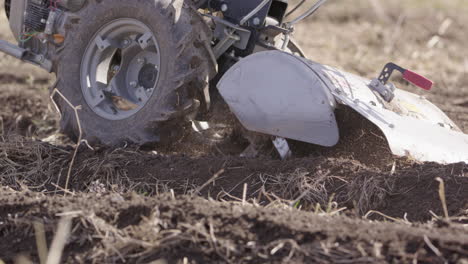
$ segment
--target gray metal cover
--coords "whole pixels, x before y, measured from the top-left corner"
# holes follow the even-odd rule
[[[231,109],[246,129],[258,132],[297,140],[324,146],[333,146],[339,141],[339,132],[334,113],[336,102],[329,90],[318,76],[311,71],[307,64],[289,54],[276,51],[267,51],[251,55],[243,59],[233,66],[223,77],[217,85],[221,94]]]
[[[395,92],[395,97],[390,104],[386,104],[369,88],[370,80],[324,65],[307,60],[301,59],[310,66],[311,74],[319,75],[332,92],[336,100],[341,104],[348,105],[370,121],[379,127],[384,134],[389,144],[392,153],[399,156],[406,156],[419,161],[426,161],[444,163],[468,162],[468,135],[464,134],[448,116],[436,106],[423,97],[397,88]]]
[[[468,135],[464,134],[439,108],[420,96],[399,89],[395,89],[395,97],[391,103],[387,103],[369,88],[370,80],[324,65],[279,51],[267,51],[254,54],[243,59],[231,68],[220,81],[218,88],[231,109],[246,128],[254,131],[326,146],[331,146],[338,142],[338,129],[333,112],[336,103],[348,105],[380,128],[386,137],[393,155],[406,156],[419,161],[431,161],[441,163],[468,162]]]

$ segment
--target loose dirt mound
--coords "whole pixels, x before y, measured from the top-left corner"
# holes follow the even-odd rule
[[[316,157],[296,158],[284,161],[269,158],[247,159],[231,156],[220,157],[216,156],[192,157],[181,155],[166,156],[143,152],[132,149],[109,149],[103,148],[92,151],[84,147],[78,154],[69,181],[69,190],[77,192],[123,192],[134,191],[142,194],[153,195],[173,190],[177,194],[186,194],[193,193],[218,199],[231,199],[242,197],[245,183],[247,190],[247,197],[253,198],[265,205],[274,200],[268,194],[296,203],[306,210],[312,210],[318,203],[325,206],[334,201],[350,209],[356,209],[357,214],[362,215],[373,209],[379,210],[391,216],[402,218],[406,212],[408,219],[421,221],[431,219],[430,210],[439,215],[443,214],[438,192],[438,183],[434,178],[439,177],[445,181],[447,202],[451,216],[461,215],[468,206],[468,193],[464,190],[468,189],[468,166],[462,164],[456,165],[416,164],[403,160],[396,160],[393,173],[391,166],[378,168],[366,166],[354,160],[342,158]],[[0,142],[0,184],[19,190],[25,185],[36,191],[45,191],[52,194],[61,192],[66,183],[69,163],[73,152],[71,148],[58,147],[45,143],[17,139]],[[218,177],[212,181],[209,179],[222,170]]]
[[[337,216],[332,217],[303,212],[289,208],[264,208],[249,204],[221,202],[211,202],[203,199],[184,196],[175,198],[166,195],[149,198],[133,195],[110,194],[106,195],[71,195],[64,197],[52,197],[30,192],[19,193],[3,188],[0,197],[0,235],[9,242],[0,244],[0,258],[10,260],[22,252],[28,252],[33,259],[38,259],[32,222],[44,223],[47,240],[51,241],[60,214],[74,217],[64,252],[67,263],[120,263],[126,261],[133,263],[146,263],[156,260],[168,260],[172,263],[182,262],[185,257],[190,263],[257,263],[261,262],[278,263],[292,262],[317,263],[332,263],[347,262],[368,263],[407,262],[416,261],[423,263],[465,263],[463,257],[468,249],[468,237],[464,228],[446,221],[431,225],[413,225],[401,223],[377,223]]]
[[[291,147],[295,157],[307,157],[316,156],[337,157],[351,159],[355,160],[369,167],[384,168],[392,164],[395,160],[387,141],[383,133],[379,128],[349,107],[342,106],[336,110],[336,117],[339,128],[340,139],[337,145],[332,148],[318,146],[301,142],[292,142]]]

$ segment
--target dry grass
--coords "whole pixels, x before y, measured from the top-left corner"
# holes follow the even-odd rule
[[[443,203],[449,205],[451,214],[455,216],[459,215],[458,209],[449,203],[463,203],[465,197],[457,185],[467,183],[462,176],[465,170],[463,166],[454,167],[430,164],[407,167],[407,162],[400,160],[393,170],[389,167],[387,173],[375,168],[370,168],[350,159],[317,158],[308,160],[313,166],[309,166],[300,159],[283,162],[279,161],[271,162],[280,171],[267,173],[251,168],[255,164],[238,159],[211,158],[189,159],[182,157],[166,157],[143,152],[131,148],[123,149],[114,149],[98,148],[94,151],[82,146],[76,157],[76,162],[70,175],[70,190],[65,189],[65,181],[74,151],[73,147],[62,147],[18,137],[0,140],[0,184],[18,190],[26,189],[51,194],[73,194],[79,192],[89,192],[102,195],[111,192],[120,193],[135,192],[148,196],[171,192],[177,195],[183,194],[200,195],[226,200],[249,201],[266,206],[293,207],[308,211],[324,213],[340,210],[343,206],[354,211],[355,215],[364,215],[370,210],[387,207],[386,201],[393,196],[405,195],[420,184],[427,184],[438,175],[448,182],[448,188],[452,191]],[[185,172],[193,169],[195,163],[201,173],[207,172],[206,180],[202,181],[190,178],[199,176]],[[226,163],[241,164],[246,163],[242,166],[232,170]],[[426,214],[429,209],[438,211],[439,206],[435,207],[430,204],[425,206]],[[135,173],[131,171],[142,166],[149,167]],[[425,196],[426,202],[439,198]],[[232,194],[233,189],[237,189],[236,198]],[[423,215],[424,211],[416,214],[410,217]],[[287,165],[287,169],[281,170],[282,164]],[[211,167],[213,162],[219,164],[215,168]],[[410,196],[412,201],[418,198]],[[169,172],[174,178],[168,177]],[[408,174],[415,175],[408,178]]]
[[[94,192],[117,191],[128,191],[136,189],[136,186],[145,184],[132,181],[126,177],[125,165],[132,161],[128,157],[140,155],[134,151],[117,149],[106,152],[104,156],[88,155],[91,152],[84,147],[82,156],[78,155],[80,161],[77,166],[68,171],[75,152],[68,147],[62,146],[55,146],[50,144],[37,141],[33,141],[20,137],[10,137],[0,140],[0,183],[4,186],[9,186],[16,189],[20,189],[27,186],[28,189],[39,191],[58,192],[62,193],[64,191],[65,181],[70,174],[71,184],[79,184],[73,189],[77,190]],[[79,175],[86,175],[86,178],[80,178]],[[105,185],[100,186],[100,182]]]
[[[292,200],[292,204],[299,205],[300,203],[302,209],[309,210],[316,210],[317,206],[328,208],[331,202],[336,202],[340,205],[346,205],[356,209],[359,215],[363,215],[373,208],[377,208],[382,205],[389,194],[393,192],[393,183],[395,179],[386,175],[360,173],[352,177],[346,177],[334,175],[328,171],[312,173],[304,169],[299,168],[293,173],[282,173],[275,175],[267,175],[262,177],[269,190],[274,193],[279,197]]]
[[[421,1],[412,0],[376,1],[379,7],[388,19],[381,19],[370,0],[354,0],[352,1],[332,1],[324,6],[316,16],[299,26],[295,36],[303,46],[312,60],[339,67],[351,72],[370,77],[375,77],[380,71],[385,63],[392,61],[428,76],[436,82],[436,86],[433,92],[426,95],[431,99],[442,105],[454,104],[455,100],[461,97],[468,98],[468,79],[465,75],[468,71],[468,51],[465,46],[467,35],[463,33],[468,30],[468,17],[463,15],[468,9],[468,2],[463,0],[457,1],[445,1],[441,0]],[[438,100],[438,94],[450,97],[446,101]],[[404,88],[419,92],[415,88],[402,84]]]
[[[70,251],[63,251],[65,259],[72,262],[89,263],[115,262],[148,263],[154,260],[170,259],[176,261],[190,260],[199,263],[215,262],[222,263],[246,263],[298,261],[312,263],[337,263],[343,261],[347,263],[387,263],[383,260],[409,263],[414,260],[422,261],[437,256],[439,260],[456,261],[462,259],[464,240],[461,225],[451,224],[450,229],[444,226],[439,228],[437,224],[415,225],[400,221],[393,223],[375,223],[339,216],[329,217],[331,213],[324,214],[328,209],[316,214],[307,214],[290,207],[278,208],[265,208],[249,202],[214,202],[188,196],[173,197],[166,195],[146,199],[133,195],[108,194],[101,196],[79,194],[66,197],[50,197],[36,193],[25,202],[33,209],[42,204],[55,205],[46,207],[39,213],[45,221],[44,229],[49,231],[54,230],[56,225],[65,226],[59,219],[74,217],[73,222],[67,222],[63,232],[59,228],[53,233],[57,242],[61,236],[69,238],[61,241],[58,253],[65,246],[71,249],[81,246],[88,250],[74,252],[70,257]],[[32,213],[19,206],[14,212],[22,216],[5,219],[10,231],[28,235],[30,223],[27,219]],[[142,210],[146,212],[129,220],[123,216],[136,214]],[[115,204],[112,209],[104,204]],[[28,192],[23,192],[24,197],[29,197]],[[15,194],[3,189],[4,193]],[[55,248],[52,241],[51,253]],[[98,199],[103,203],[94,203]]]
[[[40,190],[44,189],[46,184],[56,180],[68,163],[69,151],[63,148],[50,145],[38,142],[33,142],[20,137],[9,138],[0,141],[0,182],[5,186],[13,186],[17,188],[24,184],[33,190]]]

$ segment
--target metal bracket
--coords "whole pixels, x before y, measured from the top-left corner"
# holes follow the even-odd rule
[[[394,99],[395,95],[394,93],[395,89],[395,87],[392,83],[386,84],[385,84],[378,79],[373,79],[369,85],[370,88],[380,94],[380,95],[386,102],[390,102]]]
[[[234,33],[236,31],[230,31],[229,29],[225,29],[225,34],[224,38],[219,41],[217,45],[213,48],[213,52],[214,52],[216,58],[218,58],[223,54],[236,42],[240,40],[240,37]]]
[[[43,55],[33,53],[27,50],[16,45],[10,43],[3,40],[0,40],[0,51],[5,53],[16,58],[35,65],[39,66],[49,72],[53,71],[52,70],[52,62],[44,57]]]
[[[58,11],[51,11],[49,14],[49,16],[46,22],[46,26],[44,32],[44,33],[48,35],[52,35],[54,30],[55,23],[58,13]]]
[[[245,25],[249,20],[253,18],[254,14],[255,15],[268,4],[271,4],[271,0],[263,0],[262,2],[249,13],[241,19],[239,24],[241,25]],[[261,24],[260,23],[260,20],[258,19],[257,25]]]
[[[284,160],[291,157],[292,156],[292,152],[286,139],[281,137],[276,137],[273,141],[272,139],[273,144],[281,158],[282,159]]]
[[[252,33],[248,30],[227,21],[218,17],[207,14],[203,14],[203,15],[212,19],[216,26],[214,32],[214,37],[219,40],[225,39],[227,34],[225,30],[233,32],[231,34],[235,33],[239,38],[239,40],[232,43],[231,45],[235,47],[243,50],[247,47]]]
[[[203,15],[210,18],[214,21],[216,25],[214,33],[214,37],[219,40],[219,41],[213,49],[214,54],[217,59],[228,50],[232,46],[243,50],[243,49],[247,48],[250,39],[251,33],[250,31],[227,21],[223,19],[211,15],[205,14]]]
[[[213,2],[214,6],[218,1],[217,5],[219,5],[220,9],[223,13],[224,17],[228,20],[242,26],[258,27],[262,26],[264,21],[268,14],[272,1],[273,0],[219,0]]]

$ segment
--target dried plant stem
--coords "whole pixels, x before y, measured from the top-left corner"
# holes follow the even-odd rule
[[[48,253],[47,244],[44,225],[43,223],[38,221],[34,221],[33,223],[35,234],[37,248],[40,261],[40,264],[46,264],[47,262],[47,257]]]
[[[243,190],[242,201],[242,205],[243,207],[246,203],[247,191],[247,187],[248,187],[247,183],[244,183]]]
[[[197,188],[193,194],[197,194],[208,185],[218,178],[221,175],[225,172],[224,168],[222,169],[221,169],[216,173],[206,182],[204,184]]]
[[[377,214],[385,218],[389,219],[393,221],[402,223],[406,223],[405,221],[400,219],[389,216],[378,211],[373,210],[369,210],[363,217],[364,219],[368,219],[369,216],[373,214]]]
[[[442,205],[444,213],[445,218],[448,219],[449,219],[449,215],[448,210],[446,199],[445,191],[445,187],[443,179],[439,177],[436,178],[436,179],[439,183],[439,195]]]
[[[3,119],[0,115],[0,137],[3,137],[4,133],[4,124]]]
[[[78,138],[70,164],[67,172],[67,176],[65,185],[64,189],[66,190],[68,189],[69,181],[70,179],[73,166],[80,144],[81,146],[82,138],[82,130],[78,112],[81,108],[81,106],[74,106],[59,90],[55,88],[51,94],[50,97],[55,106],[57,107],[54,102],[53,97],[57,94],[73,109],[75,114],[76,120],[78,127],[79,134]],[[56,184],[59,185],[59,183]]]
[[[56,234],[52,242],[51,248],[49,254],[47,258],[47,264],[59,264],[62,256],[63,250],[66,244],[66,242],[71,231],[71,218],[69,217],[64,217],[59,222]]]
[[[428,247],[439,257],[442,257],[442,254],[438,248],[431,242],[427,236],[428,235],[424,235],[423,238]]]

